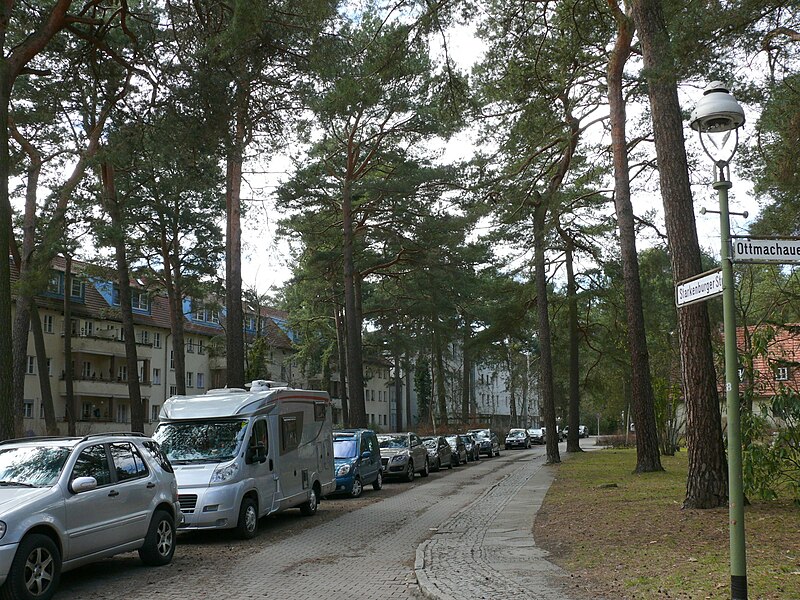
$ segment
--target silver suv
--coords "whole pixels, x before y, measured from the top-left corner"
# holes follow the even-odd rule
[[[119,553],[136,550],[144,563],[150,565],[165,565],[172,561],[176,540],[176,520],[181,519],[176,480],[169,462],[156,442],[140,434],[93,434],[82,438],[57,437],[0,441],[0,597],[6,600],[47,600],[56,592],[61,572]]]

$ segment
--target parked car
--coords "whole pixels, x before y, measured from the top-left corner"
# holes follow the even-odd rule
[[[474,429],[467,432],[475,434],[480,446],[480,454],[485,454],[490,457],[500,455],[500,444],[498,436],[489,429]]]
[[[438,471],[444,466],[452,470],[453,464],[452,450],[446,439],[442,436],[428,436],[422,438],[424,444],[427,449],[431,470]]]
[[[458,435],[446,436],[446,441],[451,447],[454,466],[458,466],[463,463],[467,463],[467,453],[466,446],[463,439]]]
[[[177,483],[171,464],[156,442],[141,433],[91,434],[85,437],[57,437],[10,440],[0,443],[0,592],[1,598],[47,600],[55,594],[61,573],[103,558],[136,549],[144,564],[158,566],[171,563],[176,546],[176,526],[181,520]]]
[[[522,448],[526,449],[530,448],[530,441],[526,429],[514,428],[507,433],[505,440],[505,449],[518,448]]]
[[[557,434],[556,438],[558,442],[560,442],[566,440],[566,434],[565,430],[560,428],[556,425],[556,430]],[[545,434],[545,436],[547,435],[547,431],[546,427],[543,427],[542,430]]]
[[[334,465],[336,477],[336,488],[334,493],[343,493],[355,498],[360,497],[365,485],[372,485],[375,490],[381,490],[383,478],[380,450],[377,436],[374,431],[367,429],[347,429],[333,432],[333,443]]]
[[[545,434],[544,429],[540,428],[531,428],[527,430],[531,443],[536,444],[545,444],[546,442]]]
[[[480,446],[475,435],[471,433],[459,434],[464,441],[466,448],[468,461],[478,461],[480,458]]]
[[[419,473],[421,477],[427,477],[430,471],[428,453],[419,436],[412,432],[390,434],[382,434],[378,436],[384,477],[400,477],[408,481],[413,481],[415,473]]]

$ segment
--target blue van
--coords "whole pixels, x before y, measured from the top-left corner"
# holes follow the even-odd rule
[[[365,486],[371,484],[375,490],[379,490],[383,487],[380,450],[376,433],[368,429],[346,429],[333,432],[334,468],[336,479],[335,494],[347,494],[355,498],[360,496]]]

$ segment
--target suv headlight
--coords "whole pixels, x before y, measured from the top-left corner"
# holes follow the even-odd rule
[[[238,464],[236,461],[225,465],[218,466],[213,472],[210,483],[221,483],[232,479],[237,473],[239,469]]]
[[[338,467],[337,471],[336,472],[336,476],[342,476],[346,475],[350,472],[351,468],[351,464],[349,463],[345,463]]]
[[[404,454],[398,454],[394,456],[391,459],[392,462],[401,462],[407,460],[407,456]]]
[[[4,536],[7,528],[5,523],[1,521],[0,522],[0,538],[1,540]]]

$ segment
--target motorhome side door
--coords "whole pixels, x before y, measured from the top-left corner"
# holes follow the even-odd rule
[[[266,417],[256,419],[253,423],[249,440],[246,461],[246,467],[249,477],[253,480],[259,496],[259,512],[262,516],[272,510],[278,481],[273,477],[274,469],[274,461],[271,450]]]

